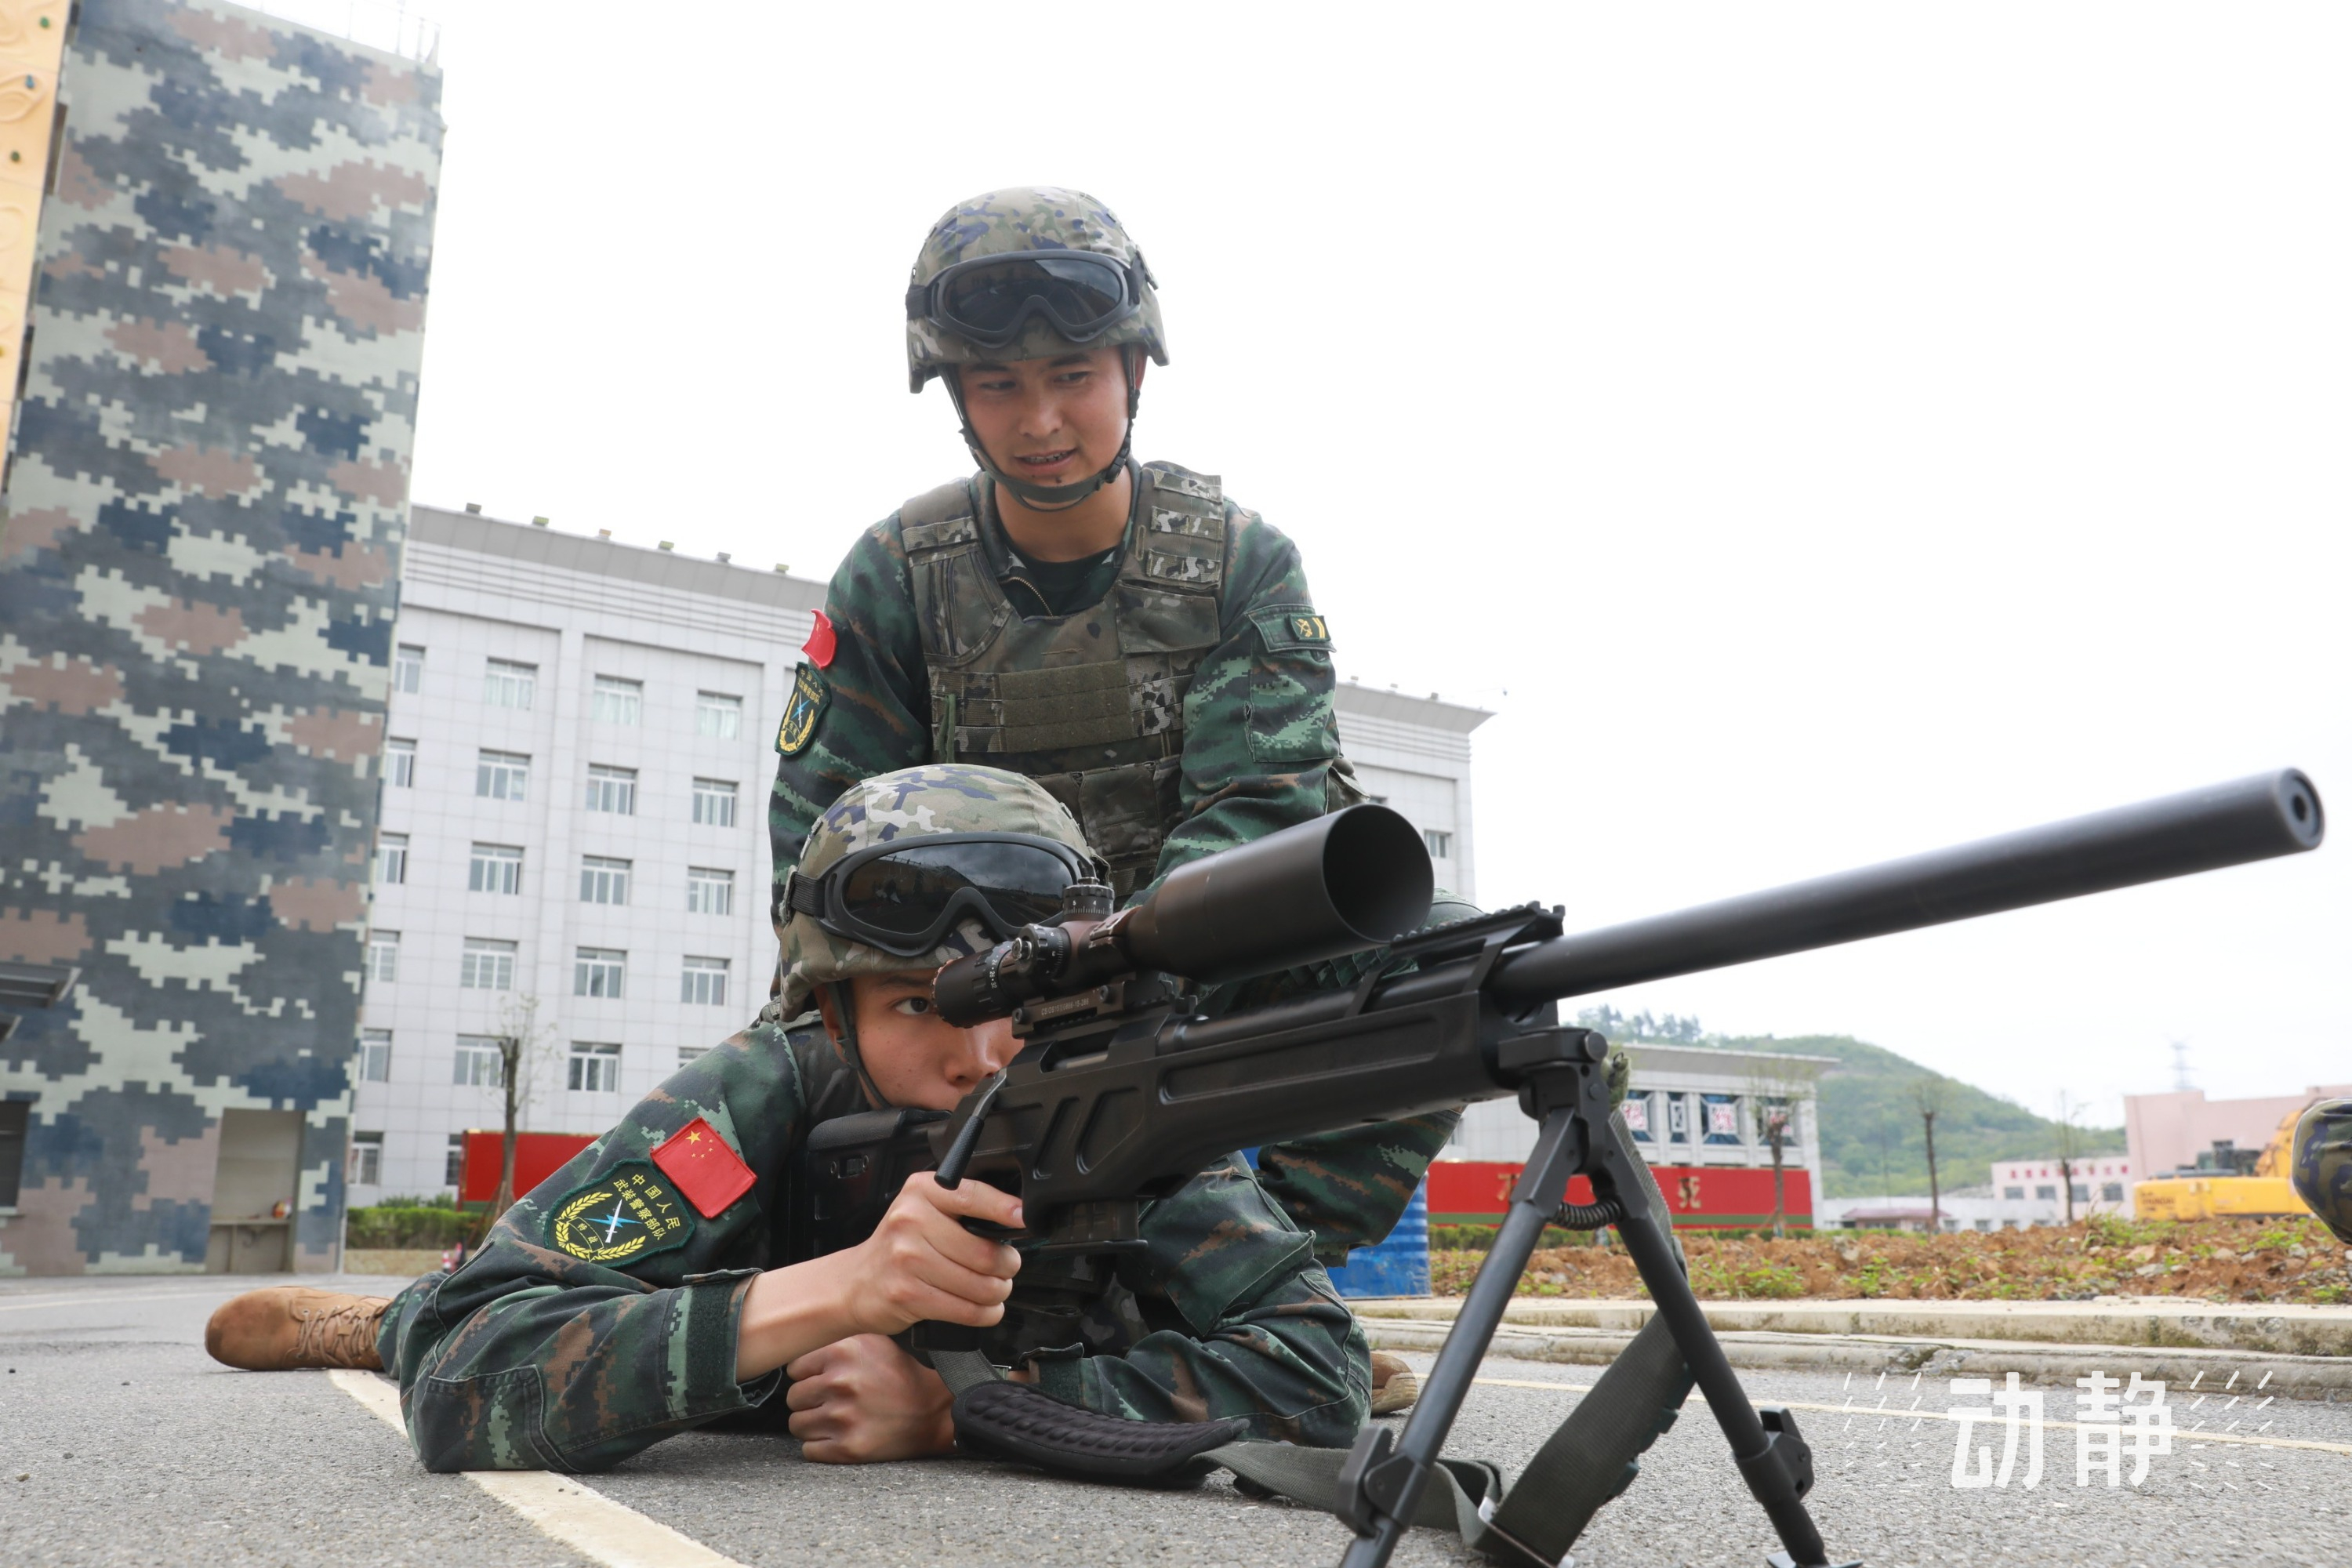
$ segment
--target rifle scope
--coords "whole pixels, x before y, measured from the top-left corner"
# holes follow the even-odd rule
[[[1189,863],[1169,875],[1144,902],[1098,923],[1070,920],[1058,926],[1031,927],[989,952],[958,960],[940,970],[933,989],[940,1017],[958,1027],[1009,1016],[1024,1002],[1076,994],[1141,969],[1209,984],[1248,978],[1379,946],[1421,927],[1426,921],[1433,887],[1427,850],[1417,830],[1394,810],[1369,803],[1348,808]]]
[[[1517,1007],[2013,910],[2314,849],[2325,835],[2317,790],[2300,771],[2286,769],[1592,931],[1554,938],[1505,956],[1489,988],[1505,1005]]]

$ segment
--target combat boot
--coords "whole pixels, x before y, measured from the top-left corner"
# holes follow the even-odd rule
[[[1391,1352],[1377,1350],[1370,1353],[1371,1380],[1370,1415],[1376,1417],[1403,1412],[1414,1405],[1419,1390],[1418,1375],[1402,1358]]]
[[[257,1371],[336,1367],[382,1371],[375,1342],[390,1300],[298,1287],[273,1287],[246,1292],[221,1305],[208,1320],[205,1346],[213,1358],[233,1367]]]

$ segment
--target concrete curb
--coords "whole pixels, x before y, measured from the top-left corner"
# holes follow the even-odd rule
[[[2095,1370],[2123,1379],[2135,1372],[2179,1390],[2202,1378],[2206,1386],[2224,1385],[2234,1373],[2242,1386],[2267,1383],[2266,1392],[2285,1396],[2330,1399],[2339,1391],[2352,1393],[2352,1359],[2197,1347],[2106,1345],[1881,1335],[1843,1335],[1718,1330],[1717,1335],[1732,1365],[1758,1369],[1924,1373],[1940,1377],[2017,1374],[2024,1381],[2068,1384]],[[1497,1332],[1489,1353],[1515,1359],[1587,1364],[1608,1363],[1632,1342],[1632,1332],[1601,1329],[1507,1327]],[[1365,1318],[1361,1321],[1372,1347],[1396,1351],[1434,1352],[1444,1342],[1450,1322]]]
[[[1719,1334],[1748,1332],[1935,1341],[2022,1342],[2352,1358],[2352,1308],[2266,1303],[2214,1303],[2201,1300],[2110,1298],[2086,1302],[1869,1300],[1703,1301],[1706,1318]],[[1505,1314],[1509,1324],[1554,1330],[1601,1330],[1629,1335],[1645,1324],[1655,1310],[1649,1300],[1539,1298],[1516,1298]],[[1397,1298],[1350,1302],[1361,1318],[1450,1321],[1460,1305],[1458,1298]]]

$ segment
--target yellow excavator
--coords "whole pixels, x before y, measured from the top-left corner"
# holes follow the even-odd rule
[[[2210,1150],[2200,1154],[2196,1164],[2138,1183],[2134,1189],[2137,1218],[2182,1220],[2305,1216],[2312,1213],[2294,1190],[2290,1180],[2293,1139],[2305,1106],[2287,1111],[2262,1150],[2238,1150],[2231,1140],[2217,1141]]]

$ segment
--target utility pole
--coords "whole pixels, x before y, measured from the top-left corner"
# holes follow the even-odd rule
[[[2186,1092],[2191,1089],[2188,1060],[2188,1042],[2181,1040],[2174,1040],[2169,1047],[2174,1058],[2175,1089],[2177,1092]]]

